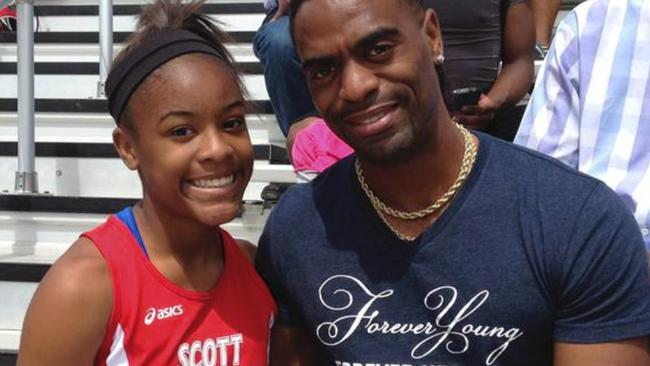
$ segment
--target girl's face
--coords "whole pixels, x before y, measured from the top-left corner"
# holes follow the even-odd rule
[[[115,145],[129,168],[138,170],[143,185],[145,206],[148,202],[156,207],[158,214],[166,215],[173,219],[188,219],[205,225],[214,226],[226,223],[235,218],[240,208],[244,191],[252,173],[253,152],[245,121],[245,103],[235,75],[223,63],[212,56],[200,54],[187,54],[171,60],[152,73],[135,92],[130,103],[130,117],[135,132],[118,128],[114,134]]]

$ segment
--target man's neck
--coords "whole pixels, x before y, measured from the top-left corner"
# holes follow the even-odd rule
[[[430,144],[408,158],[397,162],[375,162],[359,158],[365,180],[372,191],[385,203],[393,208],[404,211],[415,211],[420,210],[430,205],[443,195],[456,180],[462,163],[465,145],[463,136],[451,121],[445,120],[438,123],[434,139]]]

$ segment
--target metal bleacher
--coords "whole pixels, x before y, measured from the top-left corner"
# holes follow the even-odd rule
[[[97,0],[36,0],[34,13],[37,26],[35,34],[35,149],[39,194],[21,195],[13,193],[17,168],[17,49],[15,33],[0,33],[0,366],[15,364],[23,318],[28,304],[38,283],[51,264],[61,255],[80,233],[102,222],[106,216],[136,201],[142,194],[137,174],[126,169],[112,147],[111,136],[114,123],[106,111],[106,100],[97,96],[97,84],[99,80],[98,9]],[[244,73],[245,82],[257,109],[247,117],[255,154],[255,162],[253,178],[244,196],[244,209],[240,217],[225,227],[235,236],[256,242],[270,210],[270,204],[261,199],[261,189],[269,183],[294,183],[295,175],[287,160],[283,137],[278,127],[265,89],[261,66],[253,54],[251,43],[254,33],[264,18],[263,0],[209,0],[204,8],[205,12],[214,16],[234,38],[234,42],[227,45]],[[133,29],[135,16],[146,0],[113,0],[114,51],[119,50],[122,43]],[[560,18],[579,1],[563,1]]]

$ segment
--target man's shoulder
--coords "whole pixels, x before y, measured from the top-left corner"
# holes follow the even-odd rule
[[[501,174],[510,173],[521,183],[528,181],[553,185],[562,185],[568,182],[580,185],[595,186],[600,181],[577,170],[557,159],[526,147],[506,142],[492,137],[486,136],[481,139],[490,139],[490,153],[489,162],[492,170],[499,170]]]
[[[489,182],[485,200],[496,202],[504,207],[514,207],[509,204],[514,202],[526,224],[541,230],[548,230],[547,238],[563,238],[559,240],[550,241],[564,248],[571,238],[583,238],[585,243],[594,230],[605,233],[616,231],[623,227],[630,232],[638,232],[638,227],[630,211],[616,192],[603,182],[571,167],[558,160],[521,146],[496,141],[491,144],[490,160],[484,173],[484,180]],[[538,227],[537,223],[543,223],[543,227]],[[632,247],[638,243],[631,242]]]
[[[530,205],[553,212],[579,215],[580,208],[589,201],[596,199],[602,199],[616,206],[620,200],[615,193],[599,180],[575,169],[556,159],[525,147],[495,140],[491,145],[489,157],[481,177],[491,196],[500,196],[500,200],[511,200],[516,199],[519,204]]]

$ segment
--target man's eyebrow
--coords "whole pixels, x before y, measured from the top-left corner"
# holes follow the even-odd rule
[[[353,48],[357,50],[361,49],[365,49],[372,46],[380,39],[399,36],[400,32],[397,28],[389,27],[381,27],[363,37],[354,44]],[[317,56],[306,59],[302,64],[302,69],[307,70],[316,65],[327,65],[336,62],[336,56],[322,55],[324,56]]]
[[[353,48],[356,50],[362,49],[360,50],[366,49],[374,45],[378,41],[384,38],[396,37],[400,34],[399,29],[392,27],[383,27],[379,28],[363,37],[354,44]]]
[[[317,56],[309,58],[304,61],[303,60],[302,67],[303,71],[305,71],[312,67],[316,65],[324,65],[331,64],[335,62],[336,58],[335,56]]]

